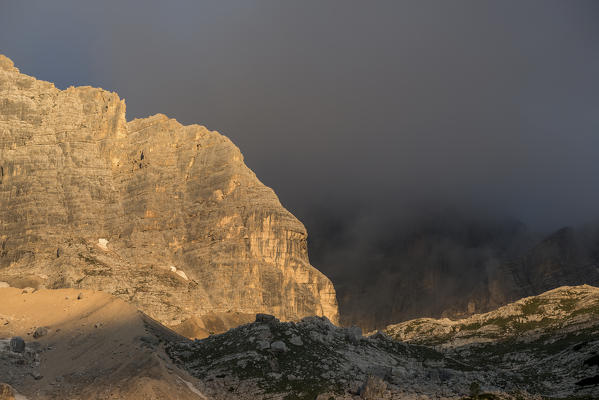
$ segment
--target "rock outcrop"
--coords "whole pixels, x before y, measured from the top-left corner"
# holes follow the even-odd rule
[[[162,114],[128,122],[125,117],[125,102],[115,93],[92,87],[71,87],[60,91],[54,85],[20,73],[8,58],[0,55],[0,280],[17,287],[52,288],[76,287],[107,291],[132,303],[149,315],[172,327],[192,318],[199,329],[219,331],[246,320],[258,312],[268,312],[288,321],[311,315],[323,315],[337,322],[337,305],[333,284],[308,262],[305,227],[282,206],[273,191],[262,184],[245,164],[238,148],[227,137],[198,125],[184,126]]]
[[[474,315],[464,319],[454,320],[446,318],[442,319],[422,318],[391,325],[385,329],[385,333],[397,340],[417,344],[447,348],[471,344],[494,342],[514,339],[526,341],[549,333],[580,331],[589,327],[599,325],[599,288],[586,285],[580,286],[565,286],[544,293],[538,296],[527,297],[487,313]]]
[[[200,381],[200,390],[211,398],[218,399],[418,399],[595,399],[599,397],[599,288],[583,286],[561,288],[536,297],[527,298],[487,314],[464,321],[410,321],[401,325],[413,329],[388,329],[390,336],[382,332],[355,340],[353,329],[336,327],[324,318],[308,317],[299,322],[281,322],[261,316],[254,322],[199,341],[168,342],[167,352],[175,363]],[[456,341],[459,331],[466,332]],[[393,340],[393,337],[410,341]]]
[[[424,318],[390,326],[384,331],[392,338],[409,343],[429,346],[442,353],[448,358],[459,362],[466,367],[482,373],[476,380],[508,391],[525,390],[529,393],[555,398],[599,398],[599,288],[586,285],[581,286],[561,287],[539,295],[525,298],[488,313],[475,315],[465,319],[452,321],[448,319],[439,320]]]

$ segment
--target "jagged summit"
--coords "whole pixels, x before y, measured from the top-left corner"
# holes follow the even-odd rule
[[[185,126],[162,114],[126,122],[124,101],[115,93],[87,86],[59,90],[54,85],[20,73],[7,56],[0,57],[0,280],[18,287],[30,286],[52,288],[75,287],[107,291],[132,303],[151,316],[172,327],[191,319],[197,336],[219,331],[248,320],[257,312],[268,312],[288,321],[308,315],[324,315],[334,321],[338,319],[335,292],[330,280],[308,263],[305,227],[282,206],[274,192],[263,184],[244,163],[242,153],[227,137],[198,125]]]
[[[17,71],[18,73],[18,70],[14,65],[13,61],[4,55],[0,53],[0,69],[12,71]]]

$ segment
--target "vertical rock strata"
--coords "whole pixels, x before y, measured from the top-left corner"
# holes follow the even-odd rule
[[[323,315],[337,322],[337,306],[334,288],[327,278],[308,263],[305,227],[282,206],[273,191],[262,184],[245,164],[238,148],[226,137],[198,125],[184,126],[162,114],[126,122],[125,103],[114,93],[91,87],[72,87],[61,91],[51,84],[20,73],[9,59],[0,55],[0,279],[14,286],[75,287],[104,290],[130,301],[151,316],[171,326],[193,317],[269,312],[287,320],[297,319],[307,315]]]

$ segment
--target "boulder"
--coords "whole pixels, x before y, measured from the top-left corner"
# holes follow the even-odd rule
[[[302,346],[303,344],[303,342],[299,336],[295,335],[294,335],[290,338],[289,342],[294,345],[297,346]]]
[[[282,341],[276,341],[272,343],[271,342],[270,347],[271,349],[276,352],[283,353],[287,352],[289,350],[286,344]]]
[[[260,351],[265,350],[270,348],[270,344],[268,341],[262,340],[258,340],[256,343],[256,348]]]
[[[33,371],[32,370],[31,375],[35,380],[39,380],[43,378],[43,377],[39,371]]]
[[[20,337],[16,336],[16,337],[11,338],[9,346],[10,346],[10,350],[17,353],[23,353],[25,349],[25,341]]]
[[[346,329],[346,336],[347,340],[351,343],[355,345],[359,344],[361,339],[362,339],[362,330],[361,328],[356,326],[352,326],[352,327]]]
[[[258,313],[256,316],[255,322],[262,323],[269,323],[274,321],[277,319],[272,315],[268,314]]]
[[[45,336],[48,332],[48,328],[46,327],[37,327],[33,334],[33,337],[37,339],[38,338]]]

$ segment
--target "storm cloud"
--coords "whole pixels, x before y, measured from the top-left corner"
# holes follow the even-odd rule
[[[440,215],[445,209],[473,220],[517,219],[536,231],[548,231],[598,220],[599,212],[599,3],[595,1],[313,1],[291,2],[265,1],[95,1],[0,1],[0,51],[13,59],[22,72],[53,82],[62,88],[72,85],[91,85],[113,90],[126,99],[129,119],[161,112],[184,123],[200,123],[229,136],[241,149],[250,168],[278,194],[283,204],[307,225],[315,240],[325,241],[338,220],[343,221],[344,237],[353,237],[327,253],[323,244],[311,242],[314,265],[333,275],[344,269],[358,269],[378,258],[360,239],[411,231],[422,215]],[[345,245],[364,250],[358,257],[345,257],[342,267],[330,261],[332,254],[342,253]]]

